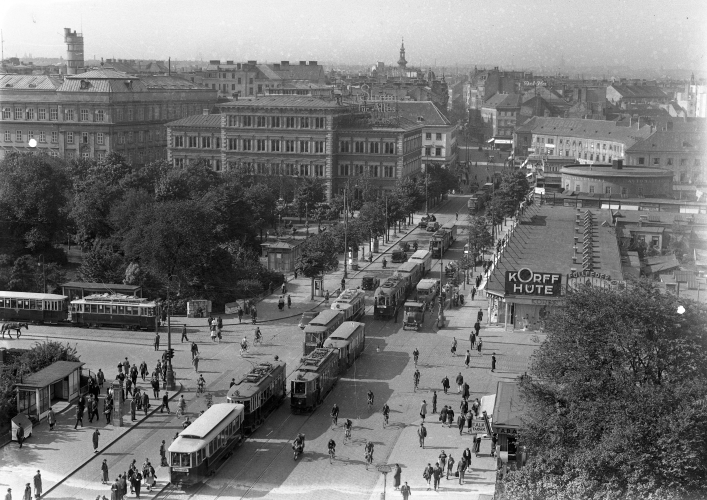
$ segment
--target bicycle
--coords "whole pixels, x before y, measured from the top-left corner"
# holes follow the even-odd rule
[[[367,405],[369,411],[371,410],[373,406],[373,402],[372,398],[368,398]]]
[[[334,448],[329,448],[329,456],[330,464],[332,464],[335,457],[335,453]]]
[[[384,414],[384,425],[383,423],[384,428],[388,425],[389,421],[389,416],[388,414]]]
[[[351,430],[350,428],[346,428],[345,430],[344,443],[351,439]]]
[[[332,416],[332,427],[335,429],[338,423],[338,416]]]
[[[243,356],[243,352],[248,353],[248,346],[246,345],[241,345],[240,352],[240,356]]]
[[[262,336],[256,336],[254,340],[254,345],[260,344],[262,347]]]
[[[540,342],[539,337],[536,335],[532,335],[530,338],[531,342],[538,343]]]

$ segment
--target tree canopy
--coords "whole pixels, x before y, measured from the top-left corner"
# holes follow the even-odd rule
[[[529,448],[530,458],[524,467],[508,474],[503,483],[506,498],[527,500],[564,499],[694,499],[707,497],[707,379],[707,307],[659,291],[650,282],[637,282],[625,291],[611,291],[585,287],[566,296],[566,308],[546,320],[547,338],[533,357],[530,378],[522,381],[521,390],[527,404],[527,414],[518,439]],[[679,313],[679,305],[684,306],[684,314]]]

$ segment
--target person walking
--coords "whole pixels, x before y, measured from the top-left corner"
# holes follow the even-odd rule
[[[146,379],[146,377],[149,371],[147,365],[145,361],[143,361],[140,366],[140,375],[143,381],[147,380]]]
[[[290,294],[287,294],[287,306],[289,310],[291,307],[292,302]]]
[[[423,424],[424,423],[426,414],[427,412],[427,405],[426,400],[423,400],[420,410],[420,416],[422,420]]]
[[[480,328],[481,330],[480,320],[477,320],[474,325],[475,338],[479,336]]]
[[[403,497],[403,500],[408,500],[409,496],[411,495],[411,491],[409,486],[407,482],[405,482],[405,483],[401,488],[401,493]]]
[[[153,376],[151,383],[153,390],[153,396],[155,399],[159,399],[160,387],[159,381],[156,376]]]
[[[23,495],[23,500],[32,500],[32,492],[30,483],[26,483],[26,486]]]
[[[440,413],[439,419],[442,423],[443,425],[446,420],[447,408],[448,408],[447,405],[444,405]]]
[[[137,406],[137,400],[134,396],[130,403],[131,418],[131,422],[135,422],[137,420],[136,416]]]
[[[436,465],[433,470],[434,484],[434,490],[436,491],[438,490],[441,477],[443,474],[443,468],[439,466],[441,465],[437,461]]]
[[[471,300],[473,301],[475,297],[476,293],[476,287],[472,287],[471,294]]]
[[[104,401],[104,414],[106,418],[106,424],[110,423],[111,419],[113,406],[112,403],[112,398],[106,398]]]
[[[457,467],[457,471],[459,474],[459,483],[460,485],[464,484],[464,477],[466,469],[467,468],[466,461],[462,458],[459,463]]]
[[[448,459],[447,466],[447,470],[446,479],[448,480],[450,475],[453,475],[453,466],[455,462],[451,454],[450,454]]]
[[[160,413],[163,413],[163,410],[166,409],[169,415],[171,412],[168,405],[169,401],[168,392],[165,392],[165,393],[162,398],[162,405],[160,409]]]
[[[491,372],[494,372],[496,368],[496,360],[495,351],[492,355],[491,364]]]
[[[191,347],[191,351],[192,359],[198,355],[199,354],[198,345],[195,343],[197,342],[192,342]]]
[[[95,429],[92,435],[92,441],[94,450],[94,454],[98,452],[99,440],[100,433],[98,429]]]
[[[109,480],[109,474],[107,462],[107,459],[104,459],[101,466],[101,474],[102,484],[107,484]]]
[[[468,350],[466,351],[465,360],[465,364],[466,368],[469,368],[470,360],[470,351]]]
[[[463,452],[462,456],[462,460],[466,463],[468,469],[471,463],[471,452],[469,448],[467,447]]]
[[[448,378],[446,375],[442,380],[442,387],[443,385],[444,394],[447,394],[450,387],[450,383]]]
[[[401,469],[398,463],[395,464],[393,479],[394,479],[394,489],[396,490],[400,487],[401,481]]]
[[[162,440],[159,451],[161,459],[161,467],[166,467],[169,465],[166,458],[166,447],[165,440]]]
[[[196,373],[199,373],[198,364],[199,366],[199,356],[198,354],[193,358],[192,362]]]
[[[444,450],[443,449],[439,456],[439,462],[438,462],[443,470],[445,469],[446,465],[447,456]]]
[[[184,398],[184,395],[182,394],[179,399],[178,402],[178,407],[177,416],[183,415],[185,414],[186,406],[186,402]]]
[[[477,344],[477,350],[479,354],[481,354],[482,348],[482,342],[483,342],[481,338],[479,338]]]
[[[130,395],[131,396],[133,395],[132,388],[132,381],[129,377],[125,382],[126,395]]]
[[[456,355],[457,345],[457,340],[455,336],[453,339],[451,350],[452,357]]]
[[[136,496],[136,498],[140,498],[142,476],[140,472],[136,470],[133,474],[131,478],[131,486]]]
[[[459,435],[461,436],[462,435],[466,419],[463,412],[460,412],[459,416],[457,418],[457,423],[459,431]]]
[[[159,332],[156,332],[154,339],[154,349],[155,351],[159,351],[160,347],[160,337]]]
[[[41,497],[43,489],[42,483],[42,479],[40,470],[37,470],[37,474],[33,477],[34,488],[35,492],[35,496],[38,500]]]
[[[456,378],[456,383],[458,386],[458,393],[460,393],[462,389],[462,385],[464,380],[462,375],[460,371]]]
[[[432,404],[432,414],[438,413],[437,412],[437,395],[436,390],[433,391]]]
[[[424,450],[424,441],[427,435],[427,431],[424,425],[424,423],[421,423],[419,428],[417,432],[419,438],[420,448],[421,446]]]
[[[460,404],[460,410],[462,414],[463,415],[465,415],[467,413],[468,409],[468,403],[466,399],[467,398],[463,398]]]
[[[453,424],[454,420],[454,410],[453,410],[450,405],[447,410],[447,423],[450,428]]]
[[[187,332],[186,325],[185,323],[182,327],[181,336],[181,342],[183,343],[184,341],[189,342],[189,340],[187,336]]]
[[[56,424],[56,417],[54,412],[52,408],[50,406],[48,413],[48,417],[49,431],[53,431]]]
[[[147,392],[148,391],[143,391],[142,394],[142,405],[144,412],[145,418],[148,414],[148,410],[150,405],[149,401],[149,396]]]
[[[237,313],[238,314],[239,324],[242,323],[242,319],[244,312],[243,310],[239,305]]]
[[[100,368],[99,369],[96,376],[99,388],[102,388],[105,380],[105,378],[104,374]]]
[[[423,472],[423,477],[427,482],[428,486],[427,490],[429,491],[431,489],[430,486],[430,482],[433,476],[433,469],[430,463],[428,463]]]
[[[76,429],[79,423],[81,424],[81,427],[83,427],[83,419],[84,407],[80,405],[78,405],[76,411],[76,420],[74,429]]]
[[[483,319],[483,310],[480,308],[477,314],[477,322],[479,322],[480,323]]]

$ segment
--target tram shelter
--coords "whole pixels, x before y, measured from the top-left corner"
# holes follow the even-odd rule
[[[69,403],[79,398],[82,366],[86,363],[81,362],[57,361],[49,366],[23,379],[20,383],[16,384],[17,394],[17,409],[19,414],[23,414],[32,420],[38,422],[45,418],[49,409],[54,403],[59,401]]]
[[[138,285],[132,285],[105,283],[75,282],[67,282],[61,284],[62,294],[69,297],[69,301],[79,299],[96,294],[122,294],[142,298],[142,287]]]

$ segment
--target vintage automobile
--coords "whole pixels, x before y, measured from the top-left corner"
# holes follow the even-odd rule
[[[379,287],[380,283],[380,279],[378,277],[371,275],[365,275],[362,280],[362,288],[365,290],[374,290]]]
[[[403,330],[405,330],[409,327],[418,330],[424,322],[424,318],[425,304],[421,302],[406,301],[404,305],[404,313]]]
[[[431,221],[427,223],[426,230],[428,232],[436,232],[440,227],[439,223],[438,223],[435,221]]]
[[[401,250],[394,250],[391,254],[391,259],[393,263],[402,263],[407,261],[407,255],[405,251]]]
[[[434,215],[428,214],[427,215],[422,217],[420,221],[419,226],[420,227],[426,228],[428,223],[431,221],[436,221],[436,217]]]

